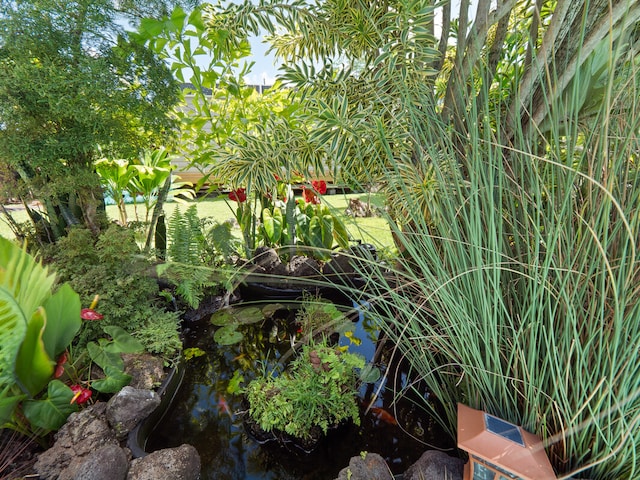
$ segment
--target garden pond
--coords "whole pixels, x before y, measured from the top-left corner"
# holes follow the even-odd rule
[[[182,366],[184,377],[171,405],[146,440],[144,448],[149,452],[186,443],[195,446],[202,459],[202,480],[276,480],[300,479],[315,480],[335,479],[351,458],[365,452],[375,452],[383,456],[394,474],[401,473],[432,445],[444,448],[454,447],[431,416],[404,396],[394,400],[394,393],[407,386],[409,381],[401,365],[388,365],[392,350],[378,341],[379,332],[367,317],[367,308],[343,299],[336,303],[316,297],[311,303],[307,297],[302,301],[244,302],[188,322],[184,327],[185,357]],[[312,328],[321,335],[329,336],[337,348],[363,356],[367,360],[368,382],[358,382],[359,395],[360,426],[347,422],[333,429],[311,450],[293,443],[278,441],[267,441],[250,434],[247,425],[247,404],[241,391],[252,379],[280,369],[293,358],[300,345],[307,342]],[[377,371],[383,372],[388,369],[390,373],[377,379]],[[390,389],[385,383],[395,383]]]

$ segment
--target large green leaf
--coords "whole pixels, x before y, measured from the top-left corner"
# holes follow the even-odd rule
[[[346,227],[340,218],[333,216],[333,236],[337,243],[341,248],[345,249],[349,247],[349,236]]]
[[[27,393],[33,397],[39,393],[44,387],[53,373],[54,363],[49,356],[46,351],[43,340],[43,335],[46,325],[46,313],[43,307],[39,307],[36,311],[28,323],[25,338],[19,349],[18,354],[16,359],[15,370],[19,386]]]
[[[93,381],[91,387],[98,391],[104,393],[116,393],[131,382],[132,377],[116,367],[112,366],[106,366],[103,370],[106,376],[105,378]]]
[[[119,353],[111,352],[107,351],[107,347],[110,343],[105,339],[99,339],[99,343],[93,342],[89,342],[87,345],[87,349],[90,357],[94,363],[104,370],[108,366],[112,366],[120,369],[121,371],[124,367],[124,363]]]
[[[73,397],[73,393],[69,387],[58,380],[52,380],[48,386],[47,396],[41,400],[29,400],[24,403],[24,411],[25,415],[32,425],[47,430],[56,430],[63,426],[69,415],[77,410],[77,405],[70,403]]]
[[[240,342],[244,338],[243,334],[236,329],[237,325],[229,325],[220,328],[215,332],[214,336],[214,340],[220,345],[232,345]]]
[[[322,223],[320,218],[316,216],[311,218],[309,223],[307,243],[312,247],[321,248],[323,247]]]
[[[5,287],[7,291],[13,295],[23,311],[25,318],[30,318],[38,307],[51,295],[51,290],[55,280],[55,275],[49,275],[47,270],[22,248],[0,236],[0,286]]]
[[[112,337],[112,342],[105,345],[105,351],[113,353],[139,353],[144,350],[144,346],[136,339],[123,329],[117,326],[105,326],[103,329],[106,333]]]
[[[44,305],[47,322],[43,337],[45,348],[50,358],[54,359],[67,348],[81,327],[81,320],[80,316],[81,304],[79,296],[68,284],[64,284],[53,296],[48,299]]]
[[[333,234],[333,216],[329,214],[322,216],[322,243],[324,248],[328,250],[332,249],[334,235]]]
[[[14,368],[19,349],[26,334],[27,324],[24,314],[13,295],[4,287],[0,286],[0,345],[3,345],[0,349],[0,385],[7,383],[14,383]]]
[[[230,307],[226,307],[219,310],[212,314],[210,320],[213,325],[218,326],[224,326],[237,323],[234,314],[234,309]]]
[[[276,245],[280,244],[283,226],[283,218],[281,210],[278,208],[274,208],[273,214],[268,208],[264,208],[262,216],[264,232],[270,244]]]

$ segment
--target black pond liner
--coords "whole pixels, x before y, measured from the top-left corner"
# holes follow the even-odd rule
[[[327,299],[335,301],[338,303],[345,303],[349,298],[349,291],[355,289],[355,290],[362,289],[366,283],[364,279],[351,275],[333,275],[331,279],[329,276],[322,276],[315,279],[318,283],[331,281],[335,284],[332,286],[318,285],[295,285],[302,282],[289,282],[285,279],[280,283],[274,280],[268,282],[257,282],[249,281],[244,283],[239,286],[240,294],[242,298],[250,298],[254,300],[276,301],[293,300],[299,299],[305,294],[310,294],[319,295]]]
[[[178,393],[185,375],[185,368],[182,362],[178,362],[169,372],[166,378],[156,392],[161,398],[161,403],[148,417],[140,422],[129,434],[127,440],[127,446],[131,451],[134,458],[140,458],[149,454],[146,450],[148,440],[152,432],[160,423],[173,403]]]

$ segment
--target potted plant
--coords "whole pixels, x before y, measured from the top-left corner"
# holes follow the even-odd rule
[[[332,428],[350,420],[358,426],[360,422],[357,395],[358,369],[364,368],[365,362],[361,356],[343,351],[340,347],[330,346],[325,340],[318,343],[303,346],[298,357],[290,363],[289,368],[279,375],[267,374],[250,382],[244,390],[248,406],[245,425],[249,433],[259,441],[275,440],[281,443],[293,443],[303,450],[308,452],[314,449],[320,439]]]

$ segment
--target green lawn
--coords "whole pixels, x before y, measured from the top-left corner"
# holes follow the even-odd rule
[[[342,216],[351,237],[374,245],[379,249],[387,249],[392,248],[393,242],[387,222],[382,217],[364,218],[355,218]],[[232,209],[237,205],[233,202],[225,202],[226,196],[221,195],[215,198],[209,198],[197,201],[198,214],[200,218],[208,217],[221,222],[233,218]],[[342,214],[343,214],[351,198],[358,198],[380,208],[384,208],[384,197],[380,194],[374,194],[370,196],[366,194],[336,194],[334,195],[325,195],[323,199],[329,207]],[[168,219],[177,207],[185,210],[190,204],[174,202],[165,203],[165,213]],[[0,236],[13,239],[13,235],[4,217],[0,215]],[[12,214],[15,220],[19,222],[27,221],[27,216],[24,210],[12,210]],[[113,205],[108,205],[107,210],[108,217],[114,220],[119,218],[117,208]],[[135,207],[131,203],[127,208],[128,221],[136,220]],[[144,220],[145,209],[143,205],[137,205],[138,219]]]

